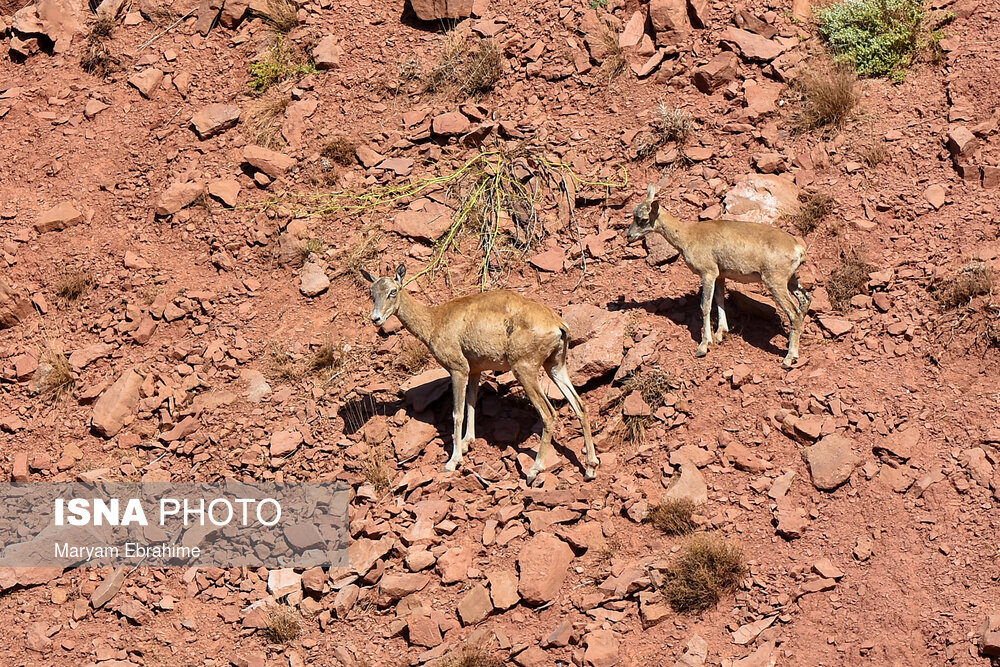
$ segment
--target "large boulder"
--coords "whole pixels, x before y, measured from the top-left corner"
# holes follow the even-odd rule
[[[623,313],[607,311],[588,304],[574,304],[564,309],[563,316],[570,332],[570,342],[573,347],[569,353],[569,373],[575,385],[580,386],[618,369],[624,357],[623,347],[627,318]]]
[[[799,196],[802,190],[791,179],[775,175],[751,173],[745,176],[732,187],[724,198],[725,215],[726,219],[772,224],[784,215],[794,215],[800,209]]]
[[[569,545],[550,533],[539,533],[525,543],[518,556],[519,583],[518,592],[526,604],[535,606],[547,603],[554,599],[567,575],[569,567],[574,555]]]
[[[440,21],[446,19],[460,19],[470,17],[473,9],[474,0],[410,0],[410,5],[418,18],[424,21]]]
[[[24,39],[43,37],[50,42],[54,53],[62,53],[67,50],[74,36],[83,33],[85,28],[83,21],[83,3],[66,0],[40,0],[34,4],[22,8],[14,14],[11,25],[12,29]]]

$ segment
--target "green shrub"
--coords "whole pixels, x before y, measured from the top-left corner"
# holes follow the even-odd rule
[[[921,44],[925,11],[922,0],[845,0],[819,10],[817,14],[820,24],[820,30],[835,52],[839,61],[852,63],[859,75],[867,77],[891,76],[895,79],[901,79]]]
[[[274,44],[261,58],[250,65],[250,72],[253,78],[249,86],[257,93],[263,93],[273,85],[293,78],[305,76],[316,72],[314,64],[305,59],[297,50],[288,46],[282,35],[277,35]]]

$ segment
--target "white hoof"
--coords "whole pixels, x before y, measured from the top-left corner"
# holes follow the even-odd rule
[[[459,459],[450,459],[446,464],[444,468],[445,472],[452,472],[456,470],[463,460]]]

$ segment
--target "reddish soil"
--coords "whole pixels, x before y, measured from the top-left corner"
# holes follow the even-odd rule
[[[928,288],[976,258],[1000,268],[998,192],[958,176],[946,143],[950,127],[988,122],[997,109],[996,0],[957,1],[946,55],[914,66],[904,82],[862,81],[859,111],[839,132],[791,134],[795,95],[744,128],[742,79],[765,81],[761,65],[741,59],[732,92],[699,93],[689,73],[715,55],[735,8],[718,2],[652,77],[639,79],[630,70],[610,84],[573,71],[568,38],[581,48],[582,3],[488,3],[508,62],[497,88],[477,101],[497,119],[523,127],[531,150],[558,156],[581,174],[628,172],[628,187],[575,210],[579,230],[551,209],[544,248],[567,252],[566,269],[543,273],[519,257],[503,284],[556,308],[588,303],[628,317],[626,348],[655,333],[660,343],[644,364],[670,371],[689,407],[649,426],[642,447],[614,440],[618,387],[608,375],[581,391],[594,421],[602,464],[595,482],[582,483],[579,423],[561,403],[561,446],[538,486],[578,493],[579,521],[599,524],[611,546],[578,552],[552,604],[497,611],[474,627],[460,627],[456,605],[489,571],[512,570],[530,532],[528,518],[512,514],[527,530],[504,546],[482,546],[487,522],[510,504],[536,511],[524,481],[524,454],[534,456],[540,424],[518,387],[490,379],[481,394],[480,433],[460,471],[441,472],[450,449],[451,409],[447,394],[429,410],[439,433],[413,462],[395,462],[391,442],[414,414],[395,390],[414,373],[395,362],[414,337],[380,332],[370,322],[368,289],[338,266],[368,228],[386,229],[402,207],[295,219],[288,193],[323,193],[322,146],[338,134],[415,164],[412,179],[447,172],[476,153],[453,140],[413,139],[402,114],[426,109],[428,118],[456,110],[464,100],[397,81],[410,60],[429,72],[446,38],[385,0],[306,4],[288,39],[306,49],[332,34],[343,49],[339,66],[310,75],[282,96],[315,99],[319,106],[299,124],[299,146],[278,145],[298,166],[261,189],[240,162],[249,134],[244,123],[201,142],[188,119],[211,102],[251,107],[248,68],[273,33],[258,17],[199,36],[192,17],[139,52],[170,23],[124,21],[108,43],[126,66],[104,80],[82,71],[83,35],[63,53],[38,53],[17,64],[0,55],[0,235],[6,267],[0,278],[40,307],[0,334],[0,417],[4,474],[13,474],[18,453],[29,455],[31,481],[64,480],[100,468],[111,479],[347,480],[361,491],[352,503],[352,538],[394,540],[394,547],[359,583],[360,599],[343,619],[334,613],[336,571],[327,590],[302,602],[301,635],[284,646],[270,643],[241,620],[239,609],[266,596],[267,571],[138,568],[107,607],[73,611],[111,571],[83,567],[0,595],[0,618],[10,631],[0,646],[0,663],[12,665],[239,664],[419,664],[484,630],[502,663],[584,664],[585,639],[602,628],[614,631],[620,665],[672,665],[694,633],[708,641],[708,664],[725,665],[776,643],[772,656],[778,665],[988,665],[977,643],[984,618],[1000,613],[997,349],[984,343],[988,296],[946,313]],[[730,336],[703,359],[693,357],[700,333],[698,280],[680,260],[652,268],[641,245],[628,246],[623,232],[648,183],[660,183],[662,205],[689,221],[721,199],[765,151],[786,156],[784,171],[837,199],[836,210],[805,238],[810,259],[800,274],[816,296],[796,369],[782,370],[786,331],[759,285],[730,285]],[[642,504],[655,505],[673,473],[669,454],[685,444],[708,449],[703,529],[742,546],[751,570],[742,588],[702,614],[675,614],[644,630],[636,593],[593,597],[601,583],[633,567],[656,572],[685,541],[640,522]],[[444,641],[432,656],[399,633],[397,604],[380,608],[378,576],[404,572],[414,504],[430,499],[448,500],[450,527],[430,540],[435,557],[458,545],[473,550],[469,578],[446,586],[434,570],[419,600],[441,613]],[[664,167],[636,157],[632,137],[647,128],[660,101],[691,114],[697,127],[686,148],[711,148],[711,158]],[[796,416],[847,437],[861,462],[847,483],[832,491],[817,490],[801,453],[815,438],[789,435]],[[142,397],[172,397],[140,407],[116,437],[100,438],[89,428],[94,405],[79,399],[133,366],[148,378]],[[74,398],[50,402],[16,368],[55,346],[69,352],[102,342],[114,349],[78,371]],[[469,234],[443,270],[415,282],[417,297],[430,304],[478,290],[476,239]],[[236,178],[242,187],[234,210],[207,199],[166,218],[153,214],[160,196],[173,182]],[[877,275],[844,312],[835,312],[821,294],[847,248],[861,248]],[[314,299],[300,294],[297,254],[282,252],[278,236],[292,229],[322,241],[330,289]],[[370,269],[406,263],[412,276],[426,265],[430,247],[386,230]],[[232,391],[235,401],[201,413],[198,431],[163,448],[156,435],[175,426],[195,393]],[[343,366],[331,377],[275,372],[274,349],[303,360],[327,342],[341,352]],[[801,538],[777,535],[770,482],[788,469],[796,473],[784,502],[807,515]],[[370,494],[362,470],[366,439],[387,446],[396,493]],[[168,80],[147,100],[126,80],[149,67],[192,78],[186,97]],[[358,189],[408,180],[355,164],[335,168],[340,186]],[[63,202],[74,202],[86,219],[62,231],[35,232],[37,217]],[[160,320],[149,342],[137,344],[130,335],[159,298],[178,304],[183,316]],[[920,436],[906,464],[872,450],[893,433],[916,428]],[[746,3],[788,38],[810,33],[789,21],[786,4]],[[285,427],[302,431],[306,443],[285,459],[267,457],[268,437]],[[545,649],[543,662],[529,663],[525,649],[542,643],[564,620],[573,623],[572,644]],[[735,439],[768,463],[766,471],[744,471],[721,453]],[[844,571],[832,590],[807,593],[822,557]],[[58,295],[68,270],[88,273],[94,285],[75,301]],[[1000,165],[996,123],[979,137],[978,166]],[[732,630],[777,614],[776,624],[747,646],[734,644]],[[578,239],[609,229],[617,233],[580,268]],[[262,371],[273,392],[259,404],[246,399],[248,370]],[[886,160],[866,166],[860,153],[871,144],[885,145]],[[625,22],[640,5],[612,1],[607,10]],[[821,46],[808,37],[794,50],[819,59]],[[947,190],[937,210],[925,193],[935,183]],[[90,119],[83,109],[93,99],[109,105]],[[527,55],[537,41],[546,46],[538,67]],[[175,1],[174,16],[195,8],[189,0]],[[499,442],[512,419],[518,436]]]

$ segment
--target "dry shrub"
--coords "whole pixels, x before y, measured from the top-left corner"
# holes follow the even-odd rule
[[[427,92],[455,92],[467,96],[481,96],[491,91],[502,76],[503,66],[503,54],[493,39],[481,39],[475,49],[471,49],[462,37],[453,33],[445,39],[437,62],[426,79],[424,86]]]
[[[812,192],[800,194],[800,210],[794,215],[789,217],[792,224],[803,235],[814,231],[819,225],[833,210],[836,204],[836,199],[823,192]]]
[[[628,64],[620,45],[618,32],[605,23],[601,22],[597,36],[600,46],[604,50],[605,56],[599,68],[600,78],[609,84],[624,73]]]
[[[748,571],[740,547],[728,543],[723,539],[705,535],[694,536],[682,549],[666,574],[662,591],[676,612],[697,612],[705,610],[717,604],[723,594],[735,590]]]
[[[333,373],[342,368],[345,362],[343,351],[331,343],[326,343],[315,349],[308,359],[307,366],[308,371],[315,374],[322,373]]]
[[[370,263],[376,257],[382,236],[381,230],[374,223],[370,223],[361,229],[358,239],[336,257],[336,263],[339,267],[337,275],[347,274],[352,276],[358,285],[367,288],[368,282],[360,275],[360,269]]]
[[[358,145],[358,143],[343,136],[338,136],[330,140],[321,151],[321,155],[325,158],[336,164],[343,166],[349,166],[354,163],[355,155]]]
[[[869,274],[876,268],[866,261],[859,250],[853,248],[849,250],[841,252],[840,264],[830,273],[825,286],[832,305],[839,310],[845,310],[854,296],[865,293],[869,279]]]
[[[362,470],[365,480],[373,486],[378,493],[382,493],[390,489],[392,484],[392,469],[389,467],[387,458],[384,451],[381,446],[370,446],[363,463]]]
[[[954,309],[969,304],[974,297],[987,295],[992,292],[994,281],[993,270],[983,262],[972,262],[963,267],[954,275],[939,281],[932,286],[932,292],[935,298],[944,309]]]
[[[855,89],[856,75],[846,67],[827,67],[825,68],[806,70],[795,81],[794,88],[800,93],[802,100],[801,108],[793,120],[793,126],[802,133],[824,127],[840,127],[847,121],[859,99]]]
[[[118,69],[120,63],[117,57],[112,53],[107,44],[111,37],[116,25],[115,17],[107,16],[97,20],[91,27],[86,37],[86,43],[81,59],[81,66],[86,72],[101,78],[105,78]]]
[[[297,26],[299,22],[295,4],[286,0],[268,0],[266,9],[264,13],[264,17],[279,33],[287,33]]]
[[[491,650],[486,641],[474,643],[466,643],[458,649],[450,653],[443,661],[442,667],[503,667],[510,662],[497,656]]]
[[[72,396],[76,385],[76,378],[65,354],[56,346],[49,344],[43,353],[36,373],[37,383],[36,387],[39,394],[45,399],[51,401],[58,401]]]
[[[410,374],[417,373],[425,367],[429,358],[429,352],[426,346],[418,341],[407,341],[394,361],[394,365],[398,368]]]
[[[645,157],[652,154],[662,145],[672,142],[681,145],[690,138],[694,131],[694,121],[689,114],[676,108],[668,107],[665,103],[661,102],[656,111],[650,126],[650,131],[642,134],[638,140],[638,157]]]
[[[289,98],[281,94],[271,94],[260,97],[249,105],[243,115],[243,129],[247,140],[256,145],[271,149],[278,147],[282,144],[280,121],[289,103]]]
[[[667,393],[680,387],[678,380],[674,375],[656,366],[646,370],[642,370],[631,377],[623,384],[621,397],[617,409],[621,410],[625,400],[631,393],[638,391],[653,413],[665,404]],[[628,415],[624,417],[616,435],[622,442],[640,445],[645,442],[646,428],[655,418],[651,416]]]
[[[305,76],[316,72],[315,66],[296,44],[285,39],[283,35],[279,34],[275,37],[273,45],[249,66],[251,76],[250,89],[258,94],[262,94],[274,85]]]
[[[297,638],[301,631],[301,624],[297,611],[286,605],[279,605],[271,610],[267,615],[268,625],[263,631],[264,636],[269,642],[279,644],[286,644]]]
[[[78,270],[72,270],[63,274],[56,286],[56,295],[69,301],[73,301],[79,298],[89,289],[93,286],[94,280],[92,274],[86,271]]]
[[[860,157],[867,166],[874,167],[884,162],[888,157],[888,151],[885,145],[882,141],[876,141],[860,150]]]
[[[267,368],[271,375],[283,380],[290,381],[295,381],[301,378],[302,374],[302,368],[291,356],[288,352],[279,342],[276,341],[271,344],[268,356],[267,364]]]
[[[308,238],[298,249],[300,263],[305,264],[309,259],[313,255],[319,256],[324,254],[326,250],[326,246],[322,240],[317,238]]]
[[[697,523],[692,518],[697,505],[688,498],[672,499],[664,499],[650,510],[647,518],[648,522],[661,531],[670,535],[681,535],[691,533],[697,528]]]

